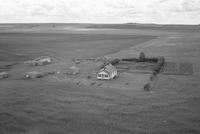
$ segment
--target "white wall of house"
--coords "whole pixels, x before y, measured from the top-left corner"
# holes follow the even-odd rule
[[[97,79],[101,79],[102,81],[102,79],[107,80],[111,79],[113,77],[111,76],[106,72],[104,71],[100,71],[97,75]]]
[[[116,77],[117,75],[117,70],[112,73],[112,78]]]
[[[100,71],[97,75],[97,79],[105,80],[109,80],[112,79],[117,76],[117,71],[115,71],[110,74],[105,71]]]

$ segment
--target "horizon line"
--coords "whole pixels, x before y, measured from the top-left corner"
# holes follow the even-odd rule
[[[76,22],[72,23],[74,22],[6,22],[8,23],[4,22],[2,23],[1,21],[0,24],[89,24],[104,25],[132,25],[136,24],[141,25],[161,25],[165,26],[168,25],[175,26],[177,25],[182,26],[186,26],[184,25],[189,26],[199,26],[200,24],[182,24],[180,23],[181,24],[176,23],[178,24],[168,23],[161,23],[163,24],[157,23],[139,23],[133,22],[117,23],[101,23],[85,22],[78,22],[80,23]]]

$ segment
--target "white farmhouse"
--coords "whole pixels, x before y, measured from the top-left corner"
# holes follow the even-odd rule
[[[117,75],[117,68],[111,64],[109,64],[107,65],[98,71],[97,75],[97,79],[102,80],[107,80],[114,79]]]

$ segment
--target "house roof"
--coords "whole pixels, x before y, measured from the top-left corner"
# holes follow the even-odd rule
[[[98,72],[100,72],[104,71],[110,74],[115,71],[117,70],[116,67],[111,64],[109,64],[107,65]]]

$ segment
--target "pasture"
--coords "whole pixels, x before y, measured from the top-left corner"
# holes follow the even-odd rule
[[[117,87],[103,86],[87,86],[83,84],[77,85],[69,81],[63,79],[55,80],[43,79],[25,80],[12,77],[8,79],[0,80],[0,133],[5,134],[97,134],[131,134],[135,133],[140,134],[155,134],[159,133],[164,134],[196,134],[200,133],[199,123],[200,125],[200,89],[200,65],[199,26],[182,26],[138,25],[134,24],[114,25],[72,24],[2,24],[0,27],[0,69],[12,73],[18,70],[22,72],[32,68],[20,66],[19,63],[42,56],[50,56],[66,63],[68,59],[79,58],[94,58],[107,56],[114,57],[131,57],[136,55],[142,51],[147,55],[151,57],[160,56],[164,56],[168,64],[166,70],[170,73],[176,73],[178,67],[178,73],[183,73],[187,72],[191,75],[167,75],[159,74],[153,82],[151,91],[145,91],[137,85],[144,85],[147,80],[145,74],[136,74],[132,77],[127,73],[122,74],[118,79],[108,82],[107,80],[102,84],[118,83]],[[47,70],[69,66],[68,64],[60,63],[47,66]],[[126,84],[133,87],[129,89],[119,88],[122,84]],[[126,78],[131,78],[127,84]],[[46,70],[38,66],[37,69]],[[178,66],[172,63],[180,63]]]

